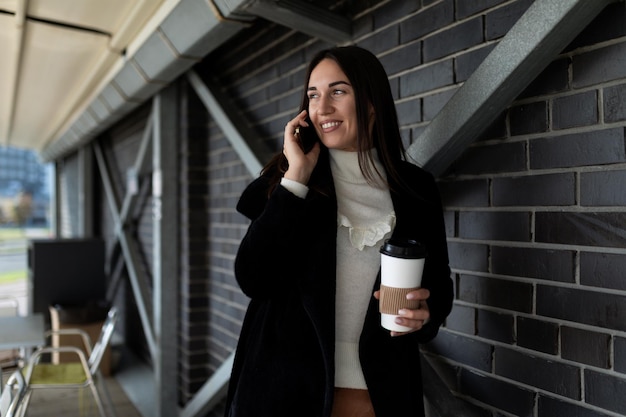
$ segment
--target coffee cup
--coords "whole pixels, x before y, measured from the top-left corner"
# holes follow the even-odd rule
[[[419,309],[419,300],[407,300],[406,295],[410,292],[420,288],[426,253],[425,247],[417,241],[409,239],[392,239],[386,239],[380,249],[381,257],[381,284],[379,302],[379,310],[381,314],[381,326],[392,331],[405,332],[413,329],[394,322],[398,315],[398,309]]]

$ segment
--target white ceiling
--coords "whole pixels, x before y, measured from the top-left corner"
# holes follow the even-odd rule
[[[0,0],[0,107],[0,144],[40,150],[59,134],[91,92],[122,56],[122,52],[127,48],[158,10],[165,0]]]

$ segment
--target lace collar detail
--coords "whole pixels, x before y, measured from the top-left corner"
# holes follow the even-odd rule
[[[385,235],[391,232],[395,226],[396,218],[395,213],[391,212],[385,219],[372,224],[366,225],[353,226],[349,218],[339,212],[338,217],[338,226],[348,228],[350,242],[352,246],[360,251],[362,251],[366,246],[371,247],[375,245],[383,239]]]

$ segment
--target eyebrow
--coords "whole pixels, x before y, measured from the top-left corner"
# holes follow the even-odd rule
[[[328,87],[333,87],[337,85],[341,85],[342,84],[350,86],[350,84],[346,81],[336,81],[329,84]],[[307,91],[317,90],[317,87],[313,86],[307,88]]]

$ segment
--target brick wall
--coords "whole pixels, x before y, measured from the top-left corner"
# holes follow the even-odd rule
[[[556,59],[449,170],[440,180],[456,291],[454,310],[437,339],[426,347],[428,354],[454,371],[454,390],[492,416],[614,416],[626,413],[626,302],[624,213],[626,168],[624,131],[626,124],[626,8],[623,0],[609,7]],[[247,302],[234,281],[232,266],[238,243],[245,232],[247,221],[233,210],[239,194],[256,173],[248,173],[223,134],[187,86],[182,103],[181,190],[181,270],[180,401],[184,404],[234,349]],[[532,2],[527,0],[375,0],[364,2],[337,1],[336,11],[353,17],[354,42],[375,52],[387,68],[397,104],[403,137],[410,145]],[[195,67],[202,77],[216,77],[262,140],[273,150],[281,149],[283,126],[297,111],[306,64],[316,51],[329,45],[284,27],[260,21]]]
[[[440,181],[448,223],[449,248],[456,281],[456,302],[445,329],[427,349],[456,369],[457,392],[490,411],[522,416],[597,416],[626,414],[626,377],[624,368],[626,317],[625,277],[626,253],[623,179],[625,172],[626,13],[623,1],[610,6],[549,66],[488,131],[454,163]],[[489,15],[499,12],[484,10],[487,34]],[[514,10],[524,2],[516,2],[506,8]]]

